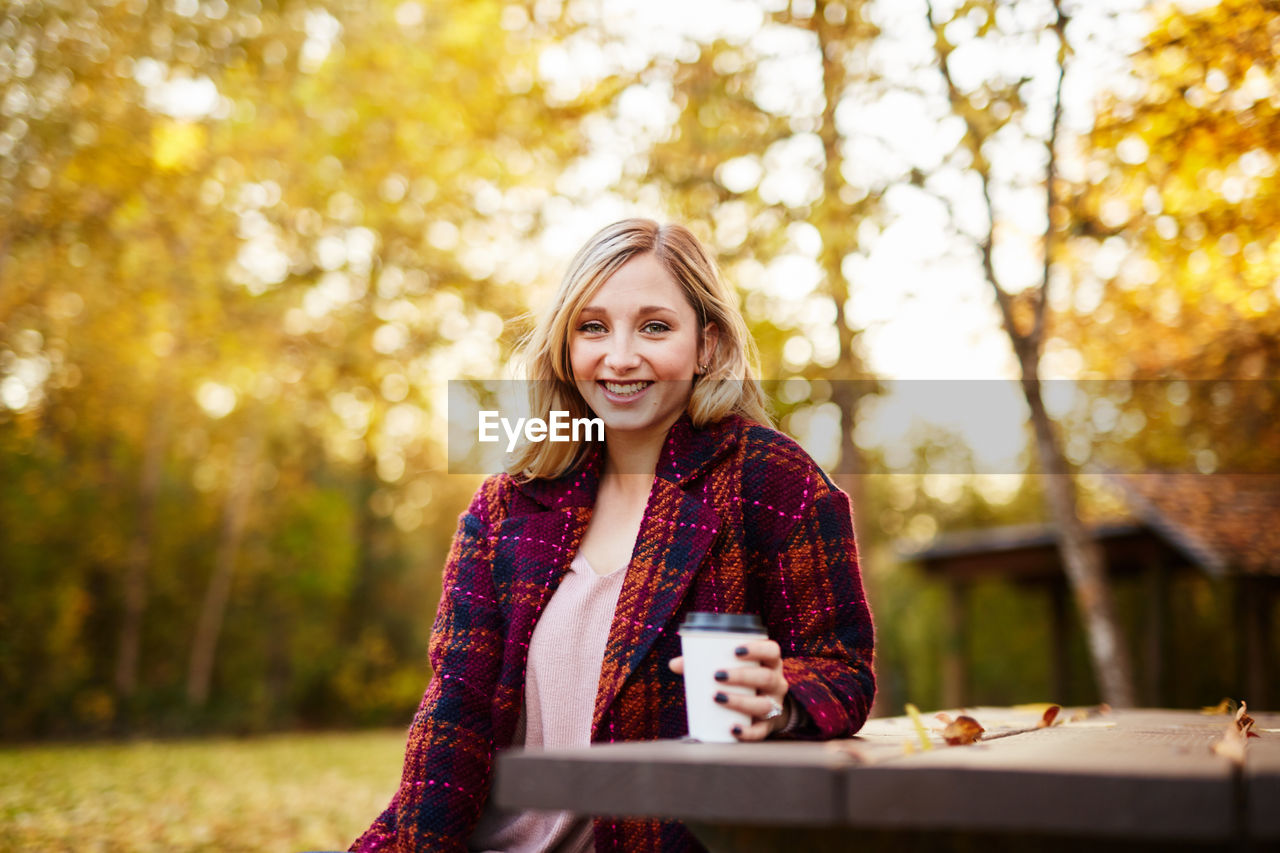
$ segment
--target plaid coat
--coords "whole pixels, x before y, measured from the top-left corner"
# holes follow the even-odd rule
[[[685,417],[669,431],[607,641],[593,716],[592,742],[679,738],[687,733],[682,679],[669,671],[668,661],[681,652],[676,629],[688,611],[755,612],[782,649],[784,671],[793,695],[811,719],[809,736],[826,739],[854,734],[866,719],[874,696],[873,629],[860,578],[849,502],[796,443],[779,432],[733,417],[699,431]],[[411,725],[401,783],[388,807],[350,849],[358,851],[463,851],[489,793],[495,751],[511,745],[521,705],[528,647],[536,622],[577,550],[592,513],[601,460],[598,452],[573,475],[519,484],[504,474],[487,479],[462,517],[449,554],[429,654],[434,674]],[[599,819],[594,824],[597,851],[670,851],[702,849],[679,821]]]

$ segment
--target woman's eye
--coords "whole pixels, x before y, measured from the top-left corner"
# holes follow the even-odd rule
[[[579,326],[579,331],[590,334],[598,334],[604,332],[605,328],[603,324],[596,321],[589,321]]]
[[[664,323],[656,321],[652,321],[645,324],[642,328],[643,331],[650,334],[658,334],[669,330],[669,326]]]

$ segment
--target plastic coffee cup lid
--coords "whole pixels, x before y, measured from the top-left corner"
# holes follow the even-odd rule
[[[755,614],[704,612],[689,612],[679,628],[680,632],[695,631],[749,633],[765,633],[759,616]]]

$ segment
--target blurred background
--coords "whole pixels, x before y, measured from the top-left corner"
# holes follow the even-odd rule
[[[508,356],[581,242],[605,223],[633,214],[686,223],[713,248],[754,332],[781,427],[801,440],[850,494],[878,633],[879,714],[919,706],[1041,701],[1198,706],[1229,696],[1277,701],[1276,577],[1280,575],[1280,241],[1280,3],[1045,0],[532,0],[9,0],[0,11],[0,705],[1,847],[139,849],[343,846],[384,806],[396,783],[403,732],[430,676],[425,651],[449,538],[480,476],[448,473],[448,380],[513,377]],[[99,765],[127,771],[138,803],[115,802],[114,818],[85,811]],[[239,800],[218,800],[200,780],[232,772]],[[76,785],[51,782],[69,755],[79,769]],[[275,732],[256,751],[226,737]],[[203,818],[175,805],[182,790],[203,805]],[[68,752],[31,743],[94,740]]]

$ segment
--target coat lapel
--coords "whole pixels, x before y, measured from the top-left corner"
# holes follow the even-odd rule
[[[700,494],[688,492],[689,486],[737,441],[737,431],[732,418],[706,430],[693,429],[686,415],[669,432],[611,625],[601,670],[592,724],[593,739],[603,717],[625,684],[659,637],[678,628],[671,621],[720,529],[720,518]],[[589,523],[598,485],[601,453],[593,452],[579,472],[554,480],[536,480],[518,486],[524,505],[495,527],[494,574],[501,605],[508,617],[508,654],[527,658],[529,640],[540,615],[568,569]]]
[[[592,725],[593,740],[607,710],[660,636],[678,629],[672,620],[720,528],[719,516],[700,494],[685,491],[694,480],[733,444],[736,437],[732,429],[694,430],[686,418],[674,424],[661,458],[633,554],[616,607],[603,660]]]
[[[654,483],[633,556],[620,592],[602,664],[592,727],[593,738],[606,712],[626,682],[661,634],[678,628],[671,621],[700,565],[719,531],[719,520],[715,512],[697,496],[685,493],[675,484],[658,477]]]

